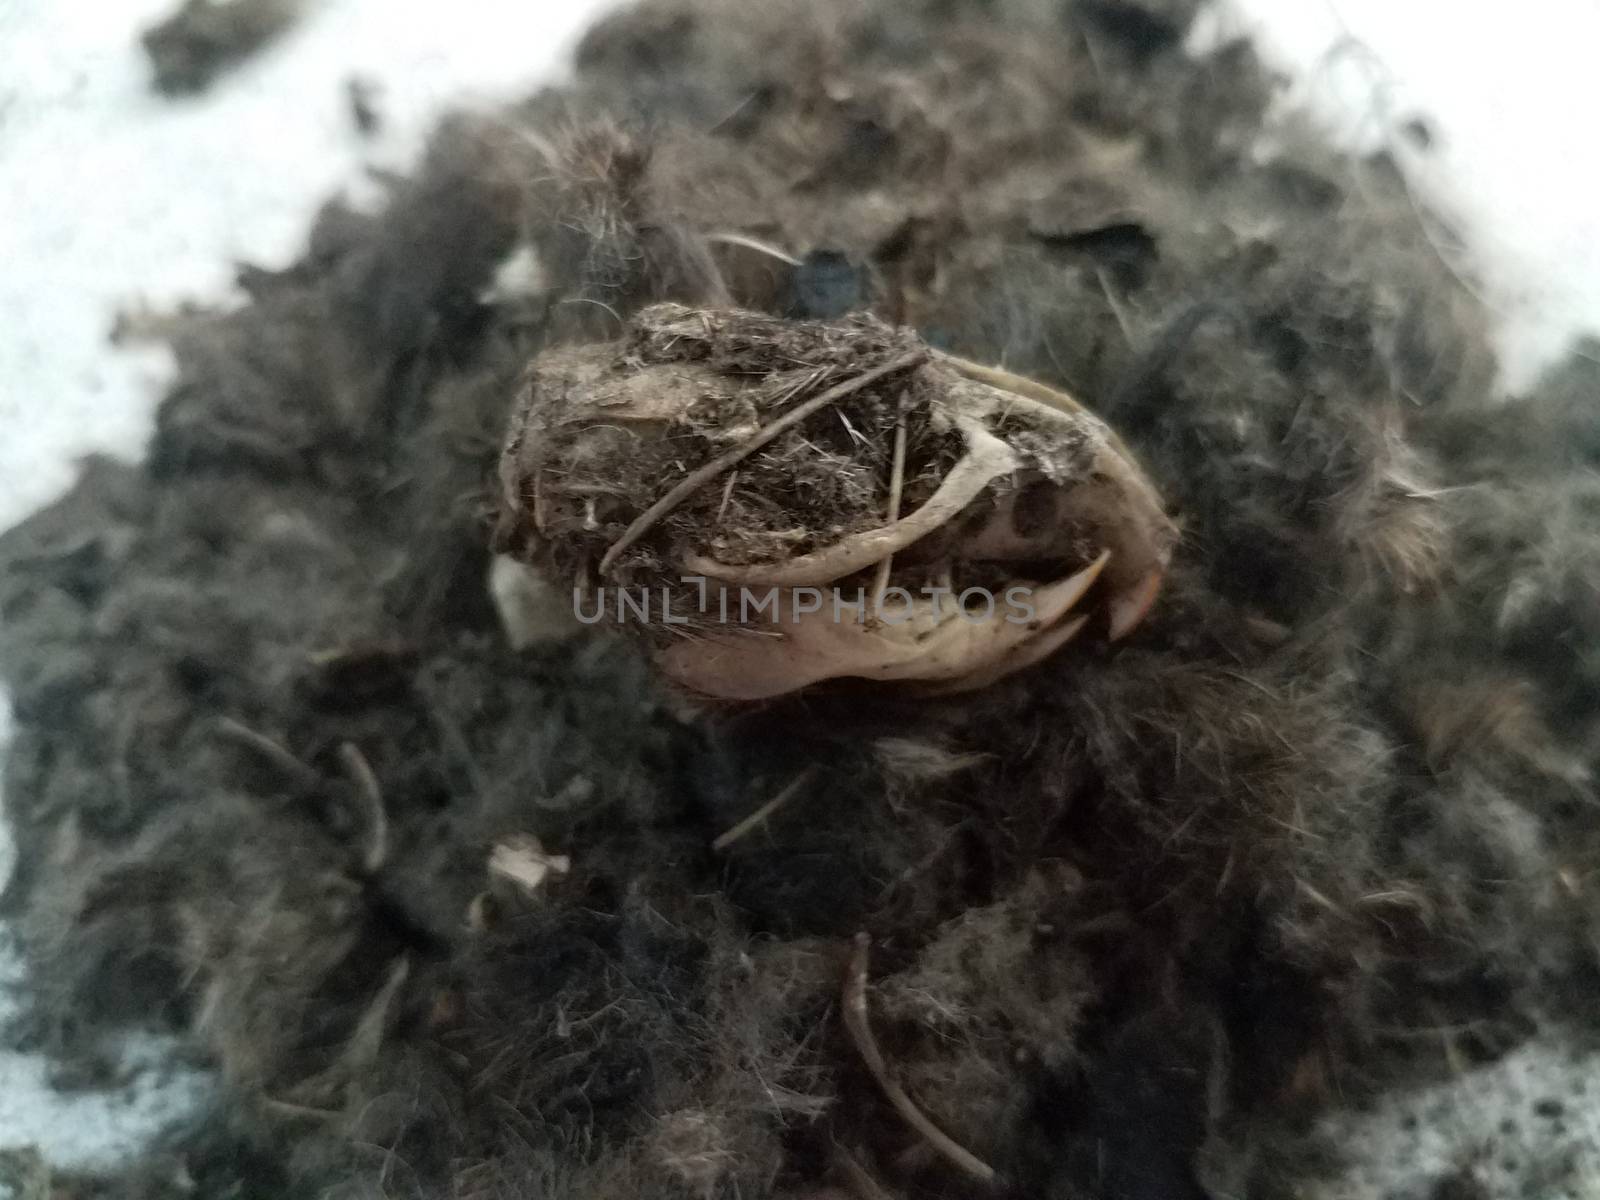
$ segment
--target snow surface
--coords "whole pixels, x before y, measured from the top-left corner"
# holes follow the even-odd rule
[[[284,266],[296,256],[313,210],[337,188],[361,196],[366,165],[405,166],[440,109],[456,102],[511,97],[560,74],[574,39],[608,0],[312,0],[307,19],[263,54],[223,77],[206,96],[175,102],[152,95],[136,34],[172,7],[174,0],[0,0],[0,529],[68,487],[77,457],[96,450],[135,458],[149,435],[154,405],[173,367],[164,352],[112,350],[106,337],[119,308],[229,297],[235,261]],[[1296,81],[1290,100],[1312,106],[1352,146],[1388,145],[1403,157],[1422,194],[1451,212],[1472,250],[1458,265],[1484,280],[1484,294],[1498,316],[1509,385],[1520,386],[1583,330],[1600,329],[1600,144],[1590,129],[1598,90],[1591,60],[1600,41],[1600,5],[1591,0],[1524,0],[1514,7],[1482,0],[1235,0],[1205,36],[1250,32]],[[0,1049],[0,1148],[36,1143],[57,1166],[113,1162],[204,1096],[204,1078],[172,1067],[132,1073],[130,1085],[108,1093],[64,1098],[49,1090],[43,1060]],[[376,139],[359,138],[347,114],[346,83],[355,76],[374,84],[385,125]],[[1439,135],[1435,150],[1415,153],[1395,134],[1403,120],[1420,113]],[[0,1020],[21,975],[0,930]],[[159,1044],[131,1048],[134,1062],[160,1060]],[[0,880],[14,852],[0,835]],[[0,695],[0,744],[10,719]]]
[[[1461,1196],[1479,1195],[1504,1200],[1521,1197],[1543,1200],[1595,1200],[1600,1191],[1600,1090],[1600,1055],[1579,1051],[1553,1037],[1542,1036],[1524,1044],[1500,1060],[1446,1083],[1384,1096],[1370,1113],[1340,1113],[1320,1123],[1319,1132],[1335,1145],[1362,1147],[1360,1157],[1333,1183],[1312,1191],[1306,1200],[1346,1200],[1381,1196],[1386,1200],[1444,1200],[1437,1181],[1456,1173]],[[1469,1192],[1466,1179],[1482,1191]]]
[[[50,1087],[50,1063],[44,1056],[0,1047],[0,1151],[36,1145],[53,1167],[61,1169],[108,1169],[138,1153],[152,1135],[195,1109],[207,1095],[213,1083],[207,1073],[177,1063],[171,1039],[142,1035],[128,1038],[116,1067],[117,1083],[110,1088],[60,1093]],[[16,1017],[21,1006],[18,997],[25,982],[22,964],[0,928],[0,1026]]]
[[[1233,12],[1212,22],[1223,29],[1251,34],[1265,54],[1295,78],[1287,102],[1311,108],[1355,147],[1386,146],[1400,158],[1417,194],[1450,216],[1469,248],[1459,259],[1446,243],[1441,250],[1467,274],[1483,278],[1482,296],[1498,318],[1505,381],[1513,390],[1529,383],[1541,368],[1570,349],[1575,335],[1600,331],[1600,143],[1593,127],[1600,100],[1594,55],[1600,51],[1600,0],[1523,0],[1513,5],[1483,0],[1227,0]],[[1422,116],[1437,136],[1433,150],[1420,153],[1396,132],[1404,120]]]
[[[296,256],[315,206],[340,187],[362,192],[362,165],[407,165],[441,108],[453,102],[515,96],[563,68],[572,43],[602,5],[595,0],[508,4],[501,0],[311,0],[309,15],[290,33],[196,99],[172,101],[152,93],[137,34],[172,7],[175,0],[0,0],[0,528],[67,488],[76,458],[92,450],[137,455],[150,432],[153,405],[170,365],[162,352],[113,353],[106,341],[116,310],[142,300],[158,306],[188,298],[227,296],[237,261],[284,266]],[[371,144],[357,134],[348,112],[346,84],[354,75],[375,85],[385,127]]]

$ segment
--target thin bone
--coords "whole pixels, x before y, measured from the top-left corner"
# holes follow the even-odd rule
[[[778,563],[734,566],[703,555],[689,555],[682,560],[685,571],[738,585],[791,587],[818,586],[854,574],[905,548],[952,520],[996,479],[1015,470],[1019,462],[1010,447],[973,418],[957,418],[957,426],[967,439],[968,453],[953,466],[937,490],[921,508],[904,519],[841,539],[825,549]]]
[[[867,987],[870,938],[861,932],[856,938],[843,990],[842,1013],[846,1029],[869,1072],[902,1119],[936,1151],[968,1176],[987,1187],[995,1187],[998,1175],[993,1168],[954,1140],[923,1113],[894,1077],[872,1032],[867,1006]]]
[[[390,1011],[410,972],[409,958],[402,954],[392,962],[383,983],[368,1005],[355,1027],[345,1049],[340,1055],[341,1063],[352,1075],[367,1072],[376,1061],[390,1021]]]
[[[931,600],[914,600],[911,614],[905,622],[868,624],[840,620],[826,607],[759,631],[737,630],[717,637],[676,642],[661,652],[658,660],[665,673],[682,685],[707,695],[743,700],[767,699],[829,678],[856,677],[882,681],[959,679],[981,670],[1054,627],[1087,592],[1111,559],[1107,551],[1077,574],[1034,591],[1034,620],[1024,623],[999,618],[973,623],[954,613],[936,621]],[[778,616],[793,612],[793,592],[779,590]]]
[[[1080,616],[1042,634],[1038,637],[1016,647],[1005,656],[969,674],[952,680],[932,682],[918,689],[920,694],[928,696],[954,695],[978,690],[1044,660],[1075,638],[1089,622],[1089,616]]]
[[[903,489],[907,436],[907,414],[908,394],[902,390],[897,408],[897,416],[891,468],[890,489],[886,513],[887,522],[891,527],[899,521]],[[879,603],[889,583],[894,556],[891,552],[879,562],[873,586],[874,604]]]
[[[1033,380],[995,367],[986,366],[936,351],[934,363],[947,366],[964,377],[1043,405],[1043,413],[1054,418],[1057,424],[1081,431],[1086,423],[1103,435],[1106,445],[1093,464],[1092,473],[1105,477],[1115,490],[1129,530],[1135,532],[1116,545],[1121,570],[1134,570],[1148,561],[1164,568],[1177,533],[1162,506],[1161,499],[1139,464],[1138,459],[1117,432],[1074,397]],[[1140,543],[1146,543],[1147,554],[1139,554]]]
[[[734,245],[754,250],[793,267],[802,266],[802,261],[777,246],[750,236],[735,232],[719,232],[705,235],[704,240],[714,243]]]
[[[274,767],[303,791],[315,790],[324,783],[322,776],[275,740],[229,717],[222,717],[217,722],[215,731],[219,735],[249,750]]]
[[[1108,606],[1110,619],[1109,640],[1118,641],[1133,631],[1140,623],[1153,605],[1163,580],[1163,572],[1158,568],[1153,568],[1133,586],[1118,593],[1110,601]]]
[[[814,764],[804,770],[780,790],[774,797],[763,804],[752,813],[718,836],[712,843],[712,850],[718,852],[723,851],[764,823],[810,784],[817,776],[819,768]]]
[[[969,379],[1043,403],[1060,412],[1078,416],[1087,416],[1097,421],[1085,406],[1070,394],[1049,387],[1035,380],[1015,374],[998,367],[989,366],[942,352],[936,352],[936,361],[949,366],[959,374]]]
[[[940,680],[960,678],[1007,657],[1054,628],[1088,591],[1110,560],[1110,552],[1103,552],[1093,563],[1071,576],[1033,591],[1035,618],[1025,624],[998,618],[973,623],[959,616],[941,622],[931,637],[914,633],[907,640],[917,653],[908,668],[877,677],[900,679]],[[893,630],[900,634],[904,626]]]
[[[706,484],[817,411],[887,376],[919,366],[928,359],[928,351],[919,349],[897,357],[841,383],[800,404],[761,429],[750,438],[694,470],[633,521],[602,558],[598,571],[603,576],[608,575],[619,557],[666,515]]]
[[[338,749],[341,765],[353,785],[362,805],[365,820],[366,844],[362,859],[362,867],[367,874],[373,874],[381,869],[387,859],[388,829],[386,809],[380,785],[366,758],[354,743],[344,741]]]

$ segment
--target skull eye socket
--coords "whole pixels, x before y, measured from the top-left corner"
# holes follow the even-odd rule
[[[1012,523],[1015,533],[1021,537],[1030,538],[1044,533],[1054,527],[1058,518],[1058,508],[1059,488],[1045,480],[1037,480],[1026,485],[1016,496],[1012,505]]]

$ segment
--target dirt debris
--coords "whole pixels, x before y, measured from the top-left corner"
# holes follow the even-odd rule
[[[1594,356],[1579,357],[1516,406],[1493,395],[1484,314],[1435,253],[1392,161],[1341,157],[1292,119],[1263,137],[1276,85],[1242,41],[1191,58],[1182,48],[1194,5],[1151,0],[823,3],[792,11],[725,0],[653,0],[606,17],[579,46],[576,79],[498,114],[452,118],[376,215],[329,202],[290,269],[243,273],[249,304],[171,323],[180,369],[142,467],[93,460],[72,494],[0,538],[0,648],[19,726],[5,785],[22,864],[6,898],[34,967],[30,1038],[65,1059],[89,1057],[129,1023],[180,1030],[226,1081],[221,1106],[95,1192],[569,1197],[966,1196],[975,1184],[906,1122],[842,1022],[842,989],[858,934],[874,947],[864,998],[893,1085],[1016,1196],[1304,1196],[1351,1152],[1322,1118],[1498,1060],[1533,1038],[1590,1029],[1599,915],[1592,775],[1597,721]],[[846,323],[885,361],[914,344],[1068,391],[1117,432],[1179,529],[1160,600],[1127,640],[1090,639],[966,697],[848,689],[708,708],[684,706],[634,642],[522,617],[508,640],[505,588],[491,592],[496,462],[527,370],[606,356],[666,305],[750,312],[797,337]],[[862,391],[848,416],[875,454],[869,480],[845,461],[795,466],[793,500],[846,532],[882,514],[900,409]],[[507,844],[568,866],[486,894],[486,864]],[[943,451],[906,430],[904,512]],[[634,508],[691,467],[614,453],[618,465],[655,472]],[[771,563],[780,514],[758,511],[746,562]],[[709,537],[700,508],[682,507],[654,533]],[[804,786],[734,842],[714,843],[800,779]],[[654,538],[617,561],[649,574]]]

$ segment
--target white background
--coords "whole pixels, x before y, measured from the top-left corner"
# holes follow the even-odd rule
[[[233,262],[283,265],[295,256],[314,208],[335,188],[365,195],[364,165],[404,166],[439,107],[454,100],[510,97],[560,72],[576,36],[603,4],[590,0],[312,0],[309,18],[263,55],[222,78],[204,98],[172,102],[152,95],[136,33],[173,6],[175,0],[0,0],[0,528],[66,488],[77,456],[96,450],[138,456],[170,362],[161,350],[113,351],[105,339],[118,307],[227,297]],[[1337,136],[1357,146],[1390,145],[1406,159],[1421,194],[1451,215],[1470,245],[1456,267],[1482,280],[1483,295],[1498,315],[1509,387],[1521,386],[1579,330],[1600,328],[1600,154],[1595,56],[1600,52],[1600,2],[1594,0],[1235,0],[1228,14],[1211,18],[1199,39],[1250,31],[1296,81],[1288,99],[1319,111]],[[204,1084],[193,1074],[136,1074],[127,1089],[67,1101],[47,1091],[40,1060],[0,1051],[0,1147],[38,1142],[58,1164],[107,1162],[190,1102]],[[376,83],[385,132],[369,143],[351,129],[344,87],[353,74]],[[1420,156],[1394,136],[1399,123],[1421,113],[1439,135],[1435,150]],[[0,943],[0,995],[14,972]]]

